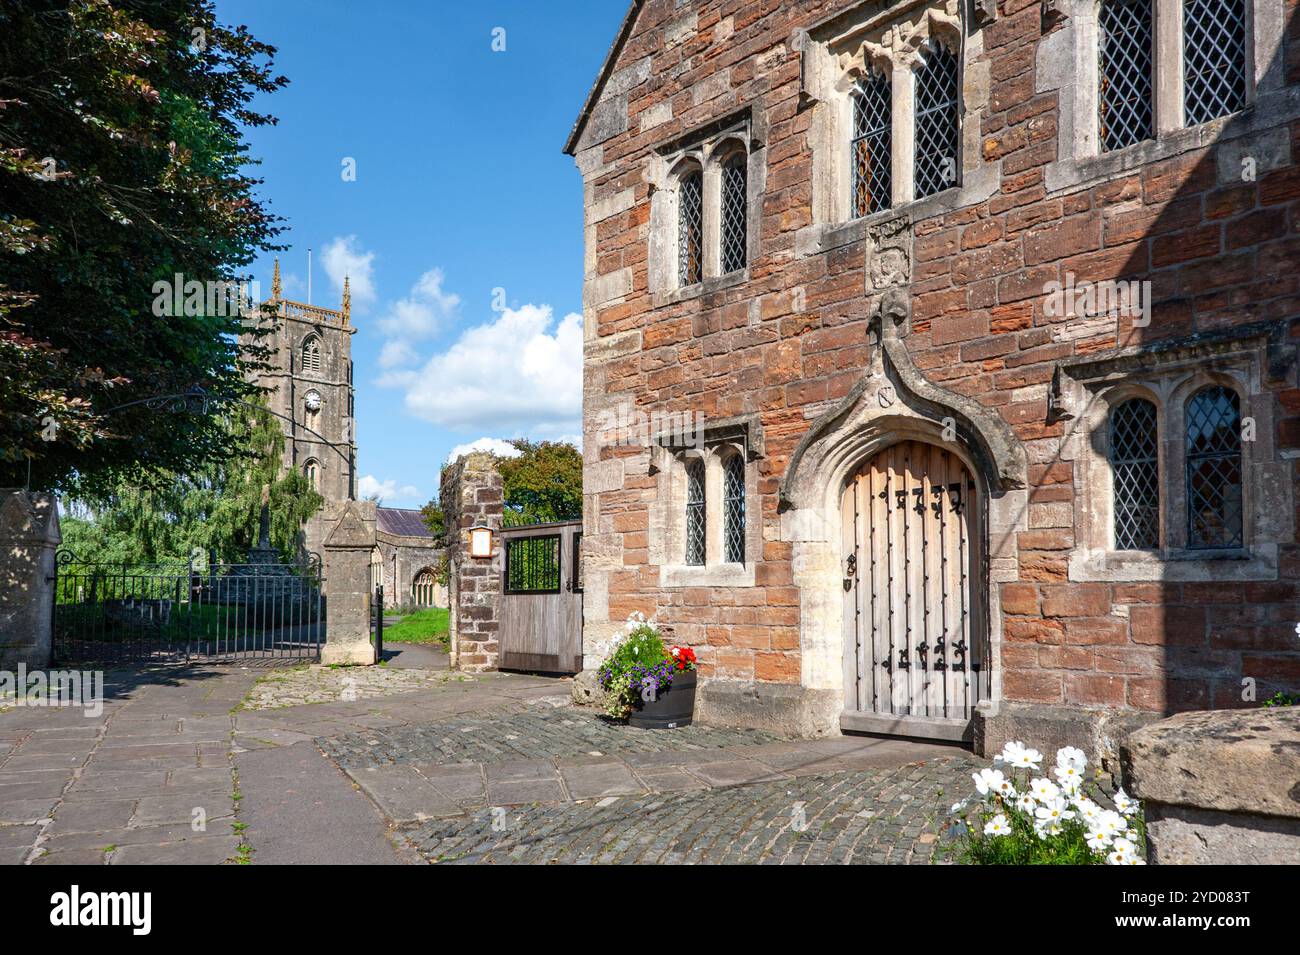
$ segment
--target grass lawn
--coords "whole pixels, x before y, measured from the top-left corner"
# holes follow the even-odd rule
[[[384,642],[437,643],[447,647],[449,640],[449,610],[445,608],[428,608],[408,615],[396,624],[384,624]]]

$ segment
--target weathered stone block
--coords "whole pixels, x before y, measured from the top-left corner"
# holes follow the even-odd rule
[[[1300,857],[1300,706],[1183,713],[1133,733],[1123,747],[1125,774],[1133,792],[1146,806],[1151,861],[1169,864],[1294,864]]]

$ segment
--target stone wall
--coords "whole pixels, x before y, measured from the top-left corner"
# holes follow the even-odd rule
[[[839,79],[825,43],[880,6],[837,0],[792,4],[646,1],[635,5],[603,82],[569,146],[585,181],[585,657],[594,663],[631,610],[655,614],[698,652],[703,679],[736,684],[735,698],[767,694],[776,709],[803,708],[787,724],[830,732],[845,689],[836,590],[840,570],[837,472],[824,471],[820,500],[782,498],[797,449],[819,420],[846,422],[856,413],[855,393],[880,357],[879,315],[897,323],[900,352],[951,408],[976,406],[984,431],[1006,428],[1022,467],[978,466],[989,495],[988,576],[992,685],[982,736],[997,738],[1059,717],[1063,736],[1111,711],[1152,714],[1243,704],[1243,680],[1254,680],[1259,694],[1300,687],[1300,548],[1297,544],[1300,468],[1300,392],[1295,357],[1300,309],[1300,100],[1300,37],[1295,0],[1256,0],[1255,101],[1248,113],[1162,135],[1119,156],[1077,157],[1086,111],[1070,66],[1086,60],[1087,2],[1054,3],[1051,18],[1037,0],[1002,0],[965,22],[961,187],[853,222],[836,212],[844,171],[826,157]],[[1226,381],[1239,390],[1258,436],[1246,449],[1247,546],[1232,558],[1119,561],[1106,551],[1096,413],[1104,387],[1127,375],[1174,401],[1196,382]],[[750,420],[763,445],[751,464],[761,542],[749,579],[732,586],[672,586],[653,547],[662,468],[649,447],[598,440],[602,419],[623,405],[647,412],[699,412],[708,421]],[[663,204],[673,188],[667,161],[685,143],[735,127],[751,151],[750,260],[744,272],[673,289]],[[1152,320],[1050,314],[1044,289],[1072,275],[1083,281],[1150,281]],[[977,464],[987,446],[973,426],[963,448]],[[1176,495],[1166,508],[1172,550],[1180,528]],[[1182,419],[1169,417],[1165,441],[1174,455]],[[918,435],[933,403],[912,401]]]
[[[444,513],[449,571],[451,667],[473,672],[496,670],[499,651],[498,633],[502,594],[503,550],[500,545],[504,502],[501,476],[490,453],[477,452],[461,456],[442,470],[440,504]],[[469,529],[476,526],[490,527],[494,533],[494,554],[488,559],[469,557]]]
[[[377,533],[376,543],[380,555],[381,577],[376,583],[382,583],[385,590],[385,605],[392,608],[409,607],[413,605],[412,585],[416,577],[426,569],[437,572],[443,560],[445,550],[429,538],[387,534]],[[446,608],[448,599],[447,586],[436,582],[434,589],[434,606]]]
[[[44,669],[49,666],[52,650],[54,594],[55,552],[61,540],[59,525],[57,499],[52,495],[16,489],[0,489],[0,669],[12,670],[21,664],[30,669]]]
[[[1124,748],[1125,772],[1131,793],[1143,802],[1147,822],[1150,862],[1166,864],[1294,864],[1300,860],[1300,706],[1229,711],[1187,712],[1154,724],[1133,734]]]

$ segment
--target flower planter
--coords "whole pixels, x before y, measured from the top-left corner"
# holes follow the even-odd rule
[[[668,689],[660,692],[654,702],[639,701],[628,716],[630,726],[646,729],[668,729],[691,725],[697,682],[697,671],[690,670],[676,672]]]

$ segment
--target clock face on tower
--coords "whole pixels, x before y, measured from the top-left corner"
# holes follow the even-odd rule
[[[307,392],[304,399],[305,406],[308,412],[314,413],[320,410],[321,404],[321,397],[318,391],[313,389]]]

